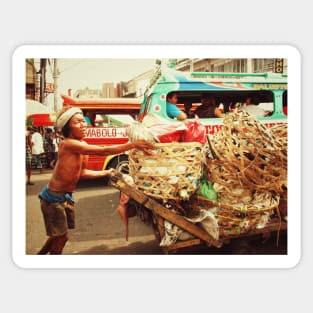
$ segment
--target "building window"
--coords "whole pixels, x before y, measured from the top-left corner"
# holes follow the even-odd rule
[[[274,59],[253,59],[253,71],[257,73],[268,72],[272,72],[274,69]]]
[[[232,71],[236,73],[242,73],[246,72],[247,67],[246,62],[246,60],[244,59],[234,59],[233,62],[233,69]]]

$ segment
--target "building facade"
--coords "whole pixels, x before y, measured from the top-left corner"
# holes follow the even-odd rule
[[[50,105],[53,110],[53,99],[49,98],[53,98],[55,89],[54,89],[53,66],[53,59],[26,59],[25,66],[25,88],[26,92],[25,97],[26,99],[30,99],[38,101],[48,106]]]
[[[287,73],[288,64],[286,59],[234,59],[189,59],[174,59],[162,60],[168,66],[184,72],[218,72],[251,73],[271,72],[282,73]],[[151,70],[140,75],[125,83],[122,92],[122,97],[142,97],[146,88],[149,84],[155,72]]]
[[[288,66],[287,59],[231,59],[189,59],[164,59],[155,61],[164,62],[168,66],[184,72],[223,72],[246,73],[275,72],[280,73],[287,73]],[[33,99],[44,103],[50,94],[54,94],[54,78],[52,74],[53,70],[53,59],[26,59],[26,99]],[[141,74],[126,82],[122,81],[116,84],[109,82],[102,82],[102,89],[92,89],[87,86],[83,89],[77,90],[72,97],[96,98],[132,97],[137,98],[142,97],[154,74],[154,70],[152,69]]]
[[[242,59],[239,58],[235,59],[180,59],[172,60],[172,63],[176,64],[176,69],[178,70],[190,72],[223,72],[246,73],[274,72],[279,73],[287,73],[288,65],[287,59],[250,59],[252,58]]]

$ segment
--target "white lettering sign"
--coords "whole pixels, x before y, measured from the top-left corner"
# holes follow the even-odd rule
[[[91,128],[87,128],[87,133],[86,138],[123,138],[127,137],[127,135],[126,128],[124,127],[93,127]]]

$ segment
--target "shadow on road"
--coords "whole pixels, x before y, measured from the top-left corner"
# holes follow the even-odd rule
[[[50,178],[50,177],[50,173],[45,174],[37,174],[33,175],[32,180],[34,183],[34,185],[26,185],[26,194],[29,195],[37,195],[41,190],[48,182]],[[75,189],[75,191],[84,190],[90,188],[98,188],[102,187],[104,188],[108,186],[108,179],[106,178],[98,178],[100,179],[80,180],[78,183]]]
[[[175,254],[181,255],[188,254],[192,254],[196,255],[198,254],[221,255],[287,255],[287,235],[286,231],[280,233],[279,239],[277,245],[277,233],[275,232],[272,233],[270,238],[264,239],[262,235],[258,235],[248,238],[242,238],[232,239],[229,244],[225,244],[220,248],[211,247],[207,247],[206,245],[187,248],[176,252]]]
[[[88,249],[82,250],[78,252],[72,254],[83,255],[152,255],[163,254],[161,248],[157,248],[158,244],[154,239],[149,241],[143,242],[138,241],[130,244],[126,246],[122,246],[111,249],[108,245],[103,244],[103,245],[94,246]]]

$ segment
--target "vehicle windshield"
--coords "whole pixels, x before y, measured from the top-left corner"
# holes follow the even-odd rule
[[[96,114],[95,122],[95,126],[98,127],[104,127],[111,126],[124,127],[129,125],[133,123],[135,120],[131,115],[125,114],[126,115],[118,114]]]

